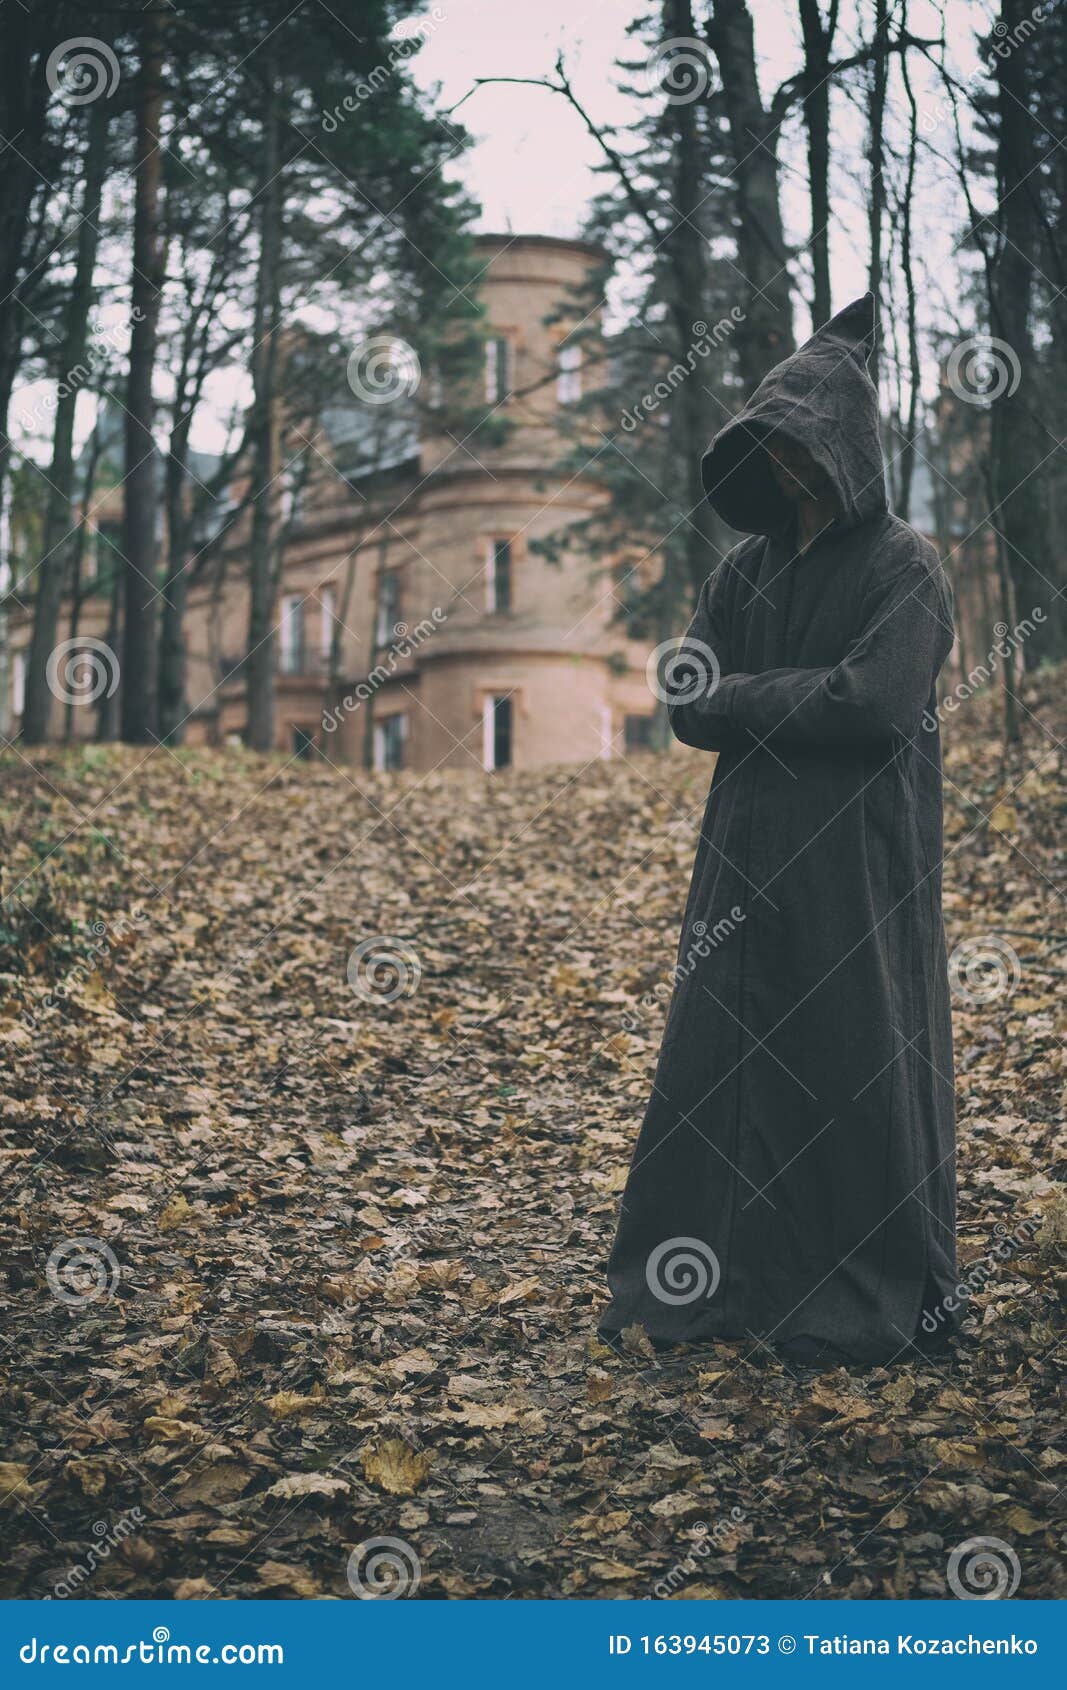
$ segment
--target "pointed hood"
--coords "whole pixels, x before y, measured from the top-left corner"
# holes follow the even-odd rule
[[[723,520],[738,531],[771,534],[787,525],[791,508],[777,487],[762,443],[771,432],[783,434],[808,451],[830,479],[836,491],[845,525],[852,525],[887,509],[884,468],[878,425],[877,393],[865,367],[874,343],[874,297],[868,292],[829,320],[801,348],[770,371],[738,414],[718,433],[702,460],[703,485],[708,499]]]

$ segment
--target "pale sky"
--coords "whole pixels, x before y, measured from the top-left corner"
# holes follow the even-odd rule
[[[598,124],[626,123],[637,103],[618,90],[617,57],[641,60],[645,55],[625,34],[635,8],[628,0],[442,0],[425,14],[425,43],[414,61],[416,81],[425,88],[439,83],[443,105],[453,107],[480,77],[548,77],[561,46],[575,92]],[[541,89],[509,85],[478,88],[457,113],[477,143],[459,163],[458,172],[484,206],[479,228],[565,235],[578,233],[588,201],[600,185],[592,170],[600,150],[563,98]],[[835,164],[831,245],[835,296],[842,304],[864,289],[867,242],[862,181],[847,172],[860,161],[864,138],[864,116],[844,93],[835,93],[832,111]],[[912,54],[912,77],[920,113],[927,117],[923,164],[930,181],[915,214],[928,222],[915,248],[929,257],[950,256],[955,229],[945,223],[962,215],[958,192],[934,155],[952,153],[952,133],[933,71]],[[763,99],[802,63],[795,0],[752,0]],[[785,126],[780,149],[784,202],[790,237],[800,244],[809,233],[805,149],[797,118]],[[978,66],[974,38],[993,13],[981,0],[946,0],[945,12],[955,74],[965,80]],[[844,0],[835,51],[844,56],[869,34],[872,0]],[[935,39],[941,32],[940,9],[930,0],[912,0],[908,25],[916,35]]]
[[[632,0],[436,0],[422,15],[423,46],[410,60],[416,82],[427,91],[437,88],[444,109],[468,97],[456,115],[475,139],[471,150],[457,156],[453,170],[483,205],[479,229],[569,236],[579,232],[590,199],[601,184],[593,170],[601,152],[563,98],[543,89],[509,84],[472,89],[478,77],[550,77],[560,47],[577,96],[598,125],[627,124],[639,104],[619,89],[618,56],[642,62],[647,51],[626,38]],[[915,207],[915,246],[923,270],[918,280],[927,323],[954,322],[960,268],[953,249],[963,229],[963,205],[951,172],[952,128],[935,73],[912,54],[912,76],[922,121],[921,184]],[[858,101],[837,88],[832,107],[833,147],[831,250],[835,307],[843,304],[866,287],[867,240],[863,159],[865,116]],[[764,100],[801,63],[795,0],[751,0]],[[805,146],[796,116],[786,122],[779,149],[787,238],[800,247],[809,235]],[[945,0],[953,71],[964,82],[976,69],[975,37],[990,11],[982,0]],[[41,427],[41,402],[50,385],[40,381],[16,391],[11,432],[36,458],[48,458],[48,421]],[[836,52],[847,55],[869,31],[871,0],[844,0]],[[911,0],[909,23],[914,34],[935,38],[941,30],[939,8],[930,0]],[[205,411],[194,425],[194,445],[205,450],[220,450],[224,437],[218,421]],[[243,372],[218,375],[213,387],[223,410],[248,386]],[[84,394],[78,408],[77,436],[83,441],[91,427],[92,405]],[[126,317],[121,301],[97,314],[100,324]],[[889,113],[890,135],[903,120],[898,93]],[[855,25],[858,6],[865,22],[862,32]],[[800,312],[797,331],[809,328]]]

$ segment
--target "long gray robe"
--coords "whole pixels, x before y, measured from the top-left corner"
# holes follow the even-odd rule
[[[686,744],[718,753],[688,896],[671,1003],[653,1090],[631,1167],[608,1275],[612,1299],[600,1325],[608,1337],[637,1322],[662,1343],[754,1335],[804,1359],[883,1361],[906,1351],[925,1310],[937,1311],[955,1284],[954,1090],[946,955],[941,913],[942,783],[934,682],[952,644],[951,597],[933,547],[887,510],[875,391],[865,368],[874,330],[870,295],[848,307],[766,377],[741,413],[720,432],[703,460],[706,493],[727,523],[750,534],[708,579],[674,673],[673,733]],[[832,481],[841,516],[801,555],[792,546],[790,511],[775,484],[760,440],[773,428],[804,446]]]

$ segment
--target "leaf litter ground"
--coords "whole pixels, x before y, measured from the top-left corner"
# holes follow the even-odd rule
[[[1059,1448],[1065,1236],[1062,1166],[1064,919],[1062,688],[1028,693],[1025,744],[1003,763],[988,702],[974,701],[952,721],[948,750],[946,908],[950,945],[992,939],[1019,964],[999,996],[957,1006],[961,1278],[970,1293],[966,1339],[947,1360],[906,1353],[890,1369],[797,1370],[751,1342],[657,1359],[636,1332],[618,1357],[593,1336],[616,1206],[656,1052],[709,763],[687,753],[526,772],[381,776],[224,753],[88,749],[3,757],[3,1312],[1,1509],[4,1596],[350,1597],[349,1556],[370,1539],[391,1538],[421,1597],[944,1597],[949,1554],[974,1537],[997,1537],[1018,1561],[1021,1599],[1058,1594],[1066,1458]]]

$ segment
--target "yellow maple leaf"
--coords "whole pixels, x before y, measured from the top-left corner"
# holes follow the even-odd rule
[[[402,1439],[388,1439],[365,1447],[361,1453],[360,1460],[366,1479],[388,1493],[401,1496],[414,1494],[426,1479],[433,1462],[432,1452],[414,1450]]]
[[[310,1396],[284,1390],[277,1393],[269,1399],[266,1406],[272,1419],[285,1420],[309,1413],[321,1407],[322,1401],[321,1397]]]
[[[179,1193],[172,1199],[160,1213],[157,1223],[158,1230],[165,1232],[176,1229],[186,1224],[195,1213],[185,1196]]]

